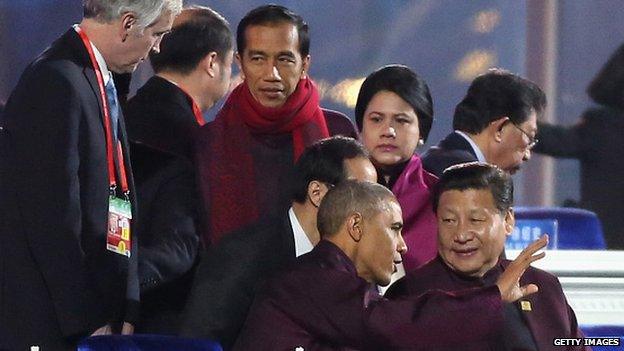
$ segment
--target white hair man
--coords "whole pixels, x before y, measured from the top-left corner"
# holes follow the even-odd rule
[[[139,293],[136,264],[136,239],[133,232],[132,212],[135,207],[132,174],[128,162],[126,134],[111,72],[131,73],[151,50],[158,50],[162,36],[170,30],[174,18],[181,10],[182,0],[84,0],[84,19],[60,37],[26,69],[8,101],[3,129],[0,135],[3,153],[0,165],[0,221],[2,225],[0,232],[0,349],[25,349],[34,345],[47,349],[72,349],[79,338],[93,334],[131,333],[138,310]]]

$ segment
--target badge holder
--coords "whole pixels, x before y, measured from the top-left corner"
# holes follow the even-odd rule
[[[132,218],[131,205],[127,192],[124,194],[125,198],[116,197],[115,187],[111,186],[109,198],[108,224],[107,239],[107,248],[108,250],[127,257],[131,257],[131,242],[130,223]]]

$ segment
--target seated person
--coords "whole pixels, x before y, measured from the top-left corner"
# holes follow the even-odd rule
[[[347,180],[337,185],[326,194],[319,208],[317,224],[322,239],[311,252],[298,258],[288,270],[270,280],[257,295],[234,350],[334,350],[355,349],[390,350],[394,349],[427,350],[444,348],[450,350],[465,344],[486,345],[490,337],[497,334],[502,324],[504,302],[511,302],[537,291],[537,287],[531,284],[520,287],[519,278],[530,263],[542,257],[533,253],[547,244],[547,236],[537,240],[521,253],[518,259],[499,278],[495,285],[453,293],[435,291],[390,302],[379,295],[376,285],[386,286],[407,248],[400,233],[403,225],[401,207],[391,191],[379,184]]]
[[[494,165],[472,162],[451,167],[442,174],[434,195],[434,205],[438,218],[438,257],[422,267],[408,274],[390,287],[385,297],[392,298],[420,295],[433,290],[453,291],[470,288],[480,288],[493,285],[508,268],[511,262],[499,258],[503,250],[506,237],[512,233],[514,227],[513,202],[513,184],[509,175]],[[573,311],[567,303],[560,284],[556,277],[544,271],[529,266],[519,284],[535,283],[541,288],[537,293],[521,299],[516,303],[504,304],[504,321],[500,332],[493,336],[489,347],[498,350],[541,350],[552,349],[553,338],[575,338],[582,337]],[[468,342],[456,350],[475,349]],[[583,346],[574,350],[586,350]]]
[[[437,252],[437,221],[431,205],[432,190],[437,178],[424,169],[416,148],[426,142],[433,120],[433,104],[427,83],[408,67],[400,65],[389,65],[381,68],[370,74],[363,83],[359,93],[355,109],[355,118],[364,144],[371,154],[371,159],[377,170],[379,177],[379,183],[391,189],[401,206],[404,218],[403,235],[407,245],[411,248],[403,258],[403,263],[407,271],[414,269],[435,257]]]
[[[210,249],[201,260],[190,295],[181,332],[185,336],[215,339],[219,341],[226,350],[231,347],[242,327],[252,302],[256,286],[262,279],[293,261],[296,257],[308,252],[319,242],[320,236],[316,225],[318,206],[329,188],[347,179],[377,182],[377,175],[366,151],[360,143],[351,138],[337,136],[319,141],[306,149],[295,165],[294,186],[290,210],[285,210],[282,216],[265,220],[232,233]]]

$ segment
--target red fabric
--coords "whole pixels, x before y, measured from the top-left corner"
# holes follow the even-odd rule
[[[295,90],[282,107],[276,108],[264,107],[255,100],[245,83],[240,84],[231,94],[214,121],[206,126],[213,129],[208,149],[198,152],[209,152],[208,179],[200,180],[201,184],[209,183],[202,188],[203,198],[207,203],[207,226],[204,238],[205,244],[218,242],[225,234],[256,221],[259,217],[256,198],[256,187],[263,185],[255,184],[254,163],[250,148],[250,139],[252,134],[277,134],[292,133],[295,162],[307,146],[320,139],[328,137],[329,133],[323,113],[319,105],[318,91],[312,81],[306,78],[301,80]]]

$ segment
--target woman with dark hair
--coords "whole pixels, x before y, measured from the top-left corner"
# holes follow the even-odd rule
[[[402,208],[404,225],[403,234],[408,250],[402,260],[407,271],[414,269],[435,257],[437,252],[437,223],[432,207],[431,198],[432,188],[438,178],[424,170],[419,156],[415,153],[417,146],[424,144],[431,128],[433,117],[432,99],[426,82],[406,66],[398,65],[389,65],[379,69],[368,76],[360,89],[355,109],[356,122],[361,134],[362,142],[368,150],[379,175],[379,183],[391,189],[397,198]]]
[[[539,124],[539,131],[537,137],[540,141],[535,148],[535,152],[562,158],[575,158],[580,161],[581,171],[581,194],[580,207],[596,212],[602,223],[608,249],[624,249],[624,170],[624,163],[620,160],[624,152],[624,45],[621,45],[615,52],[592,81],[587,90],[589,97],[598,105],[586,110],[574,126],[561,126],[545,124]]]

